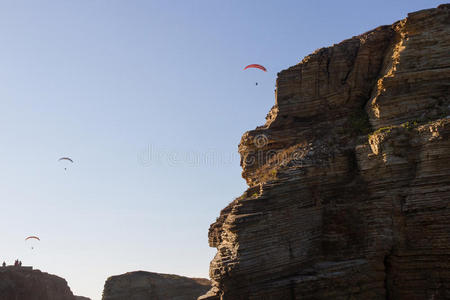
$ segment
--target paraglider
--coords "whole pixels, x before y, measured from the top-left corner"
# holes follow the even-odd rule
[[[59,161],[69,161],[69,162],[73,163],[73,160],[69,157],[61,157],[61,158],[57,160]],[[65,170],[67,170],[66,166],[64,169]]]
[[[31,241],[35,241],[35,242],[40,241],[40,238],[37,236],[29,236],[25,238],[25,241]],[[31,248],[33,251],[34,247],[34,242],[31,245],[32,245]]]
[[[249,64],[251,65],[247,65],[244,69],[245,70],[251,68],[256,68],[262,70],[262,71],[267,72],[267,70],[264,66],[257,64]]]
[[[67,160],[73,163],[73,160],[71,158],[67,157],[62,157],[57,161],[66,160]]]
[[[251,65],[247,65],[243,70],[249,69],[250,68],[254,68],[259,69],[265,72],[267,72],[267,70],[264,66],[257,64],[249,64]],[[256,82],[255,84],[257,87],[258,83],[258,82]]]

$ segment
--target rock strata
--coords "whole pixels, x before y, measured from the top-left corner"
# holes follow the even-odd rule
[[[278,74],[275,104],[266,118],[266,124],[244,134],[239,147],[243,175],[249,186],[247,191],[224,208],[209,230],[209,245],[217,248],[217,253],[210,266],[211,290],[200,299],[450,299],[450,4],[435,8],[412,13],[405,19],[388,26],[380,27],[327,48],[323,48],[304,58],[302,62]]]
[[[0,300],[71,300],[84,299],[89,300],[89,298],[77,298],[72,292],[67,284],[66,280],[57,276],[42,272],[38,270],[33,270],[32,267],[23,267],[9,266],[7,267],[0,267]]]
[[[154,273],[141,271],[136,271],[110,277],[106,281],[103,293],[103,300],[166,300],[194,300],[210,289],[211,285],[209,280],[200,278],[191,278],[175,275]]]

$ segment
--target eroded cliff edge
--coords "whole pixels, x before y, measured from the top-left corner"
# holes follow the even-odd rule
[[[275,105],[269,113],[265,125],[244,134],[239,147],[244,176],[250,188],[225,208],[209,230],[209,245],[218,249],[210,267],[213,288],[201,299],[450,299],[450,55],[450,5],[446,4],[437,8],[412,13],[405,19],[388,26],[384,26],[329,47],[318,50],[298,64],[278,74]]]

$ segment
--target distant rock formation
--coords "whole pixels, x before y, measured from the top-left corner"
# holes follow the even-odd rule
[[[34,270],[30,267],[6,266],[8,267],[0,267],[0,300],[89,300],[89,298],[74,296],[67,283],[64,279],[57,276],[42,272],[38,270]]]
[[[200,278],[190,278],[181,276],[140,271],[137,271],[111,277],[106,280],[102,299],[105,300],[168,300],[194,300],[210,289],[211,285],[209,280]]]
[[[450,299],[450,5],[446,4],[437,8],[415,12],[391,26],[383,26],[330,47],[318,50],[298,64],[278,74],[275,105],[268,114],[266,124],[244,134],[239,147],[243,175],[249,186],[248,190],[224,209],[209,231],[209,246],[217,248],[217,253],[210,266],[212,289],[199,299],[415,299]]]

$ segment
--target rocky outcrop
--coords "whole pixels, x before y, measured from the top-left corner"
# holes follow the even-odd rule
[[[406,19],[389,26],[383,26],[330,47],[318,50],[298,64],[278,74],[275,104],[267,116],[265,125],[244,134],[239,147],[243,175],[249,186],[248,191],[225,207],[209,231],[209,245],[218,249],[210,267],[212,289],[202,299],[450,299],[450,5],[442,5],[437,8],[410,13]]]
[[[75,300],[79,299],[72,292],[67,284],[66,280],[57,276],[45,273],[38,270],[34,270],[30,267],[21,267],[10,266],[6,267],[0,267],[0,300]],[[79,298],[84,299],[90,300],[87,298]]]
[[[141,271],[136,271],[110,277],[106,281],[103,293],[103,300],[146,300],[150,299],[155,300],[191,300],[196,299],[210,289],[211,285],[209,280],[200,278],[191,278],[175,275],[154,273]]]

